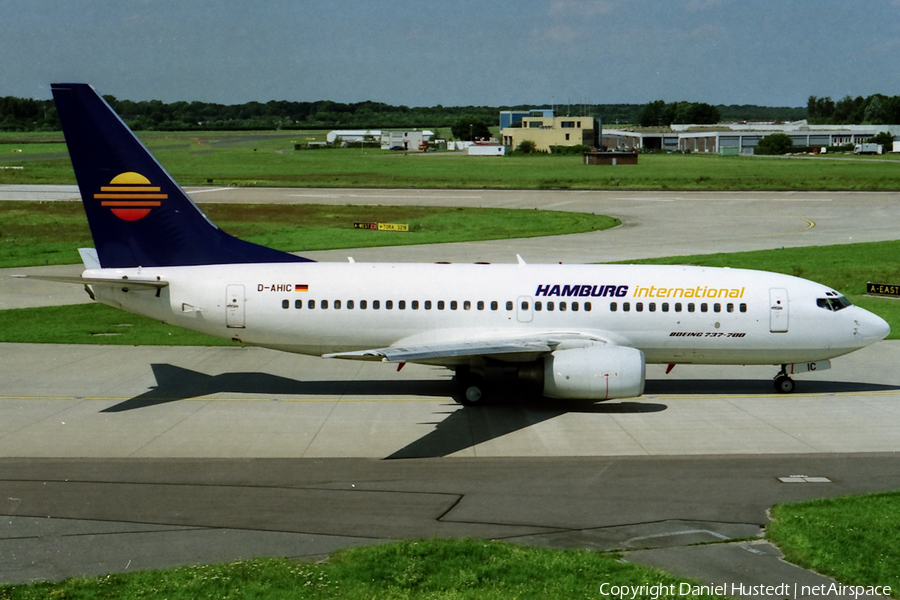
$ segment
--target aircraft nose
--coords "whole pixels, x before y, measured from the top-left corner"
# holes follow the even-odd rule
[[[863,345],[868,345],[883,339],[890,333],[890,325],[882,318],[868,311],[863,310],[856,320],[858,324],[857,333]]]

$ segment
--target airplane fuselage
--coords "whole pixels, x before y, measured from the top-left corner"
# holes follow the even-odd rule
[[[309,355],[337,354],[400,344],[417,345],[548,336],[559,338],[571,336],[642,350],[648,363],[745,364],[778,364],[812,362],[842,355],[881,339],[885,333],[882,319],[854,306],[836,308],[830,301],[840,295],[825,286],[795,277],[751,270],[671,266],[476,264],[301,263],[174,267],[85,271],[84,277],[126,277],[132,281],[161,279],[169,284],[158,291],[105,287],[94,289],[99,301],[186,328],[250,344]],[[448,365],[459,364],[460,359],[447,358],[417,361]],[[500,359],[516,362],[529,357],[513,354]]]

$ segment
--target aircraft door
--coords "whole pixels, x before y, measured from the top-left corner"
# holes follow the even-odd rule
[[[232,284],[226,286],[226,326],[229,328],[245,328],[245,290],[243,285],[237,284]]]
[[[532,298],[528,296],[520,296],[517,300],[518,305],[517,308],[517,318],[519,322],[527,323],[533,321],[533,305]]]
[[[770,288],[770,331],[774,333],[783,333],[788,331],[789,316],[788,303],[788,293],[786,289],[778,288]]]

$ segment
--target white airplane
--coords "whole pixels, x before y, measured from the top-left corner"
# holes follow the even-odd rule
[[[825,286],[791,276],[751,270],[676,266],[569,265],[507,264],[409,264],[319,263],[233,238],[211,223],[90,85],[54,84],[52,88],[96,248],[81,251],[86,268],[81,277],[49,279],[81,283],[95,301],[185,328],[257,346],[321,357],[439,365],[455,370],[462,403],[474,405],[487,401],[485,374],[514,371],[549,398],[601,400],[641,396],[644,388],[646,364],[780,364],[774,386],[783,393],[794,390],[793,374],[830,368],[830,359],[862,348],[888,336],[889,324]]]

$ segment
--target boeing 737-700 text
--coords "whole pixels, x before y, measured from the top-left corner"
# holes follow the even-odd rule
[[[791,374],[829,368],[829,360],[883,339],[890,332],[886,321],[850,303],[834,289],[796,277],[751,270],[678,266],[578,265],[516,264],[448,264],[320,263],[233,238],[212,224],[93,88],[85,84],[54,84],[52,88],[96,249],[81,250],[86,269],[81,277],[52,279],[81,283],[95,301],[186,328],[262,347],[331,358],[439,365],[455,370],[463,404],[476,404],[485,401],[485,373],[506,372],[532,382],[546,397],[600,400],[640,396],[644,390],[645,364],[780,364],[774,384],[782,393],[794,390]]]

